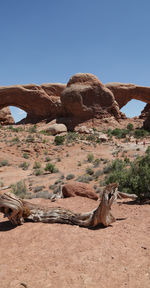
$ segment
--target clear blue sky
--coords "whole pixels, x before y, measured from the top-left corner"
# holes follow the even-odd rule
[[[103,83],[112,82],[117,82],[134,83],[141,85],[150,86],[149,75],[150,63],[150,1],[148,0],[61,0],[6,0],[0,2],[0,86],[29,83],[58,82],[66,83],[73,74],[80,72],[88,72],[97,75]],[[128,116],[138,115],[145,104],[136,101],[132,101],[129,106]],[[20,112],[13,108],[13,114],[16,120]]]

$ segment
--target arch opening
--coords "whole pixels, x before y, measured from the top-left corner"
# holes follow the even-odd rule
[[[17,123],[23,119],[26,118],[27,114],[25,111],[15,106],[9,106],[12,116],[15,122],[16,123]]]
[[[136,117],[134,116],[139,116],[146,105],[146,103],[139,100],[133,99],[131,100],[124,106],[119,110],[124,113],[125,113],[125,115],[129,118]]]

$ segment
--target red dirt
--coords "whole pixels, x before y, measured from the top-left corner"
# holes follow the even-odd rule
[[[122,287],[135,288],[150,288],[150,205],[130,205],[131,203],[119,201],[113,205],[112,213],[118,220],[109,228],[92,230],[63,224],[26,223],[13,229],[12,225],[0,215],[0,250],[1,254],[0,270],[1,288],[19,288],[23,287],[32,288],[47,288],[52,287],[63,288],[78,287],[91,288],[98,287],[111,288]],[[44,199],[32,199],[32,202],[45,204],[51,206],[62,206],[78,212],[83,212],[93,210],[98,204],[98,202],[88,199],[80,197],[64,199],[58,200],[54,203]]]
[[[113,215],[119,219],[108,228],[92,230],[63,224],[24,223],[26,224],[14,228],[0,213],[0,288],[71,288],[126,288],[150,288],[150,205],[131,205],[127,202],[119,201],[112,206]],[[143,155],[150,144],[150,138],[146,138],[146,145],[143,146],[143,138],[137,145],[134,139],[127,143],[123,140],[114,139],[105,143],[93,145],[85,140],[57,147],[53,144],[54,136],[48,136],[37,133],[32,133],[34,139],[33,143],[26,142],[26,138],[32,135],[29,131],[30,126],[25,125],[22,132],[16,132],[8,127],[1,128],[0,151],[0,160],[8,160],[10,165],[0,167],[0,186],[6,186],[24,180],[27,186],[27,191],[35,195],[34,190],[37,186],[44,185],[43,189],[52,192],[49,187],[64,174],[64,182],[66,182],[66,176],[72,172],[77,177],[84,174],[87,167],[94,169],[102,169],[108,164],[101,161],[99,168],[93,168],[93,164],[86,161],[88,154],[93,153],[95,159],[105,159],[110,162],[114,159],[128,157],[133,161],[136,155]],[[98,202],[90,199],[79,197],[58,200],[52,203],[48,200],[42,199],[32,199],[31,202],[45,204],[51,206],[62,206],[78,212],[84,212],[89,211],[97,207]],[[46,164],[45,159],[48,155],[51,159],[58,169],[60,173],[35,176],[33,166],[35,161],[41,162],[43,170]],[[24,161],[30,164],[28,170],[22,170],[19,165]],[[98,186],[103,177],[102,174],[97,182],[92,181],[88,184],[93,188],[94,183]],[[142,120],[135,119],[133,123],[135,127],[142,125]],[[29,160],[23,157],[24,152],[28,152]],[[122,124],[117,124],[123,127],[128,126],[125,120]],[[20,139],[16,142],[12,141],[16,137]],[[103,126],[98,126],[94,123],[95,127],[104,128]],[[114,151],[120,151],[116,155]],[[56,161],[58,157],[62,161]],[[106,123],[108,129],[109,123]]]

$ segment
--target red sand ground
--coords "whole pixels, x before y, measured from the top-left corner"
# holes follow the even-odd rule
[[[150,205],[132,205],[126,202],[119,201],[113,205],[112,211],[114,215],[118,220],[109,228],[93,230],[62,224],[26,223],[13,229],[12,225],[0,215],[0,288],[19,288],[23,287],[30,288],[47,288],[51,287],[64,288],[77,288],[81,287],[86,288],[92,288],[96,287],[107,288],[125,287],[132,288],[150,288]],[[58,200],[54,203],[50,203],[49,200],[41,199],[32,199],[32,202],[45,204],[51,206],[62,206],[80,212],[90,211],[98,205],[98,202],[88,199],[79,197],[63,199]]]
[[[71,288],[121,288],[125,287],[130,288],[150,288],[150,205],[132,205],[126,202],[118,201],[112,208],[114,216],[119,219],[111,226],[104,229],[91,230],[75,226],[56,224],[28,223],[14,228],[0,213],[0,288]],[[122,157],[122,153],[133,161],[135,155],[142,155],[150,143],[150,139],[146,139],[146,144],[144,147],[142,143],[135,144],[135,139],[130,143],[115,139],[118,147],[110,142],[94,146],[81,143],[56,148],[53,144],[53,138],[41,134],[33,135],[35,143],[26,143],[25,139],[30,133],[26,131],[16,133],[9,129],[4,127],[1,131],[0,148],[0,160],[9,160],[10,166],[0,167],[0,185],[2,181],[4,186],[10,185],[24,179],[29,190],[29,188],[33,191],[36,186],[45,185],[45,190],[58,179],[63,172],[65,176],[71,173],[75,174],[75,176],[82,175],[87,167],[92,167],[92,164],[84,162],[87,158],[88,153],[93,153],[95,158],[102,158],[110,160]],[[52,206],[63,206],[78,212],[84,212],[89,211],[97,207],[98,203],[92,200],[80,197],[64,199],[57,200],[54,204],[44,199],[32,199],[31,202],[40,203]],[[41,175],[37,177],[33,174],[33,167],[34,161],[38,161],[42,163],[42,167],[46,166],[45,157],[49,156],[59,169],[60,172],[55,174]],[[27,161],[30,165],[28,170],[23,170],[19,166],[22,161]],[[118,157],[111,154],[122,146],[121,150]],[[29,155],[29,159],[23,159],[23,153],[27,151]],[[20,140],[16,143],[11,142],[16,135]],[[61,157],[61,162],[57,162],[57,157]],[[102,163],[97,169],[103,169]],[[134,124],[139,125],[136,119]],[[79,160],[82,165],[78,165]]]

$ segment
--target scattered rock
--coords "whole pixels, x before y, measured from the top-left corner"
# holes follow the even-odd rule
[[[107,142],[108,141],[108,137],[104,134],[101,134],[97,137],[103,142]]]
[[[63,124],[54,124],[52,125],[48,127],[47,127],[46,131],[52,134],[53,135],[59,134],[62,133],[67,132],[67,127]]]
[[[89,187],[89,185],[84,183],[70,182],[72,183],[66,184],[62,187],[62,193],[64,197],[73,197],[77,196],[86,197],[94,200],[98,200],[98,197],[93,188]]]
[[[90,134],[93,130],[89,128],[88,128],[85,126],[82,126],[78,127],[74,130],[77,132],[82,134],[82,133],[86,134]]]
[[[40,132],[44,130],[45,131],[49,133],[54,136],[54,135],[62,133],[66,133],[67,132],[67,128],[66,125],[62,124],[58,124],[57,125],[56,120],[54,120],[52,121],[47,124],[43,126],[38,128],[38,132]]]

